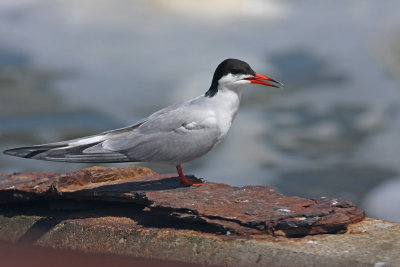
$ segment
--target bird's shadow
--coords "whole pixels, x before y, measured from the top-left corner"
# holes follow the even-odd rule
[[[147,180],[139,181],[133,181],[115,184],[104,185],[94,188],[78,190],[74,192],[78,194],[82,193],[95,192],[119,192],[123,193],[130,192],[144,192],[157,191],[177,189],[187,189],[192,188],[181,184],[178,177],[168,176],[161,179],[153,180],[145,181]],[[190,181],[194,183],[202,183],[203,179],[195,177],[194,175],[186,175],[186,178]],[[156,177],[162,177],[161,175]]]

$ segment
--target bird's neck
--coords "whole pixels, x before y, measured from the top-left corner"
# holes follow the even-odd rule
[[[246,86],[239,86],[232,88],[227,88],[221,85],[218,87],[218,91],[214,96],[215,99],[218,104],[227,108],[228,107],[232,108],[237,110],[239,106],[243,90]]]
[[[214,109],[218,112],[220,116],[225,117],[223,118],[231,123],[235,117],[239,108],[242,91],[243,90],[237,90],[239,91],[229,89],[222,87],[220,87],[217,93],[212,97],[213,99]]]
[[[229,89],[223,88],[219,88],[218,91],[212,98],[208,98],[214,112],[220,134],[219,138],[222,139],[226,135],[229,130],[238,111],[240,103],[241,92],[237,92]]]
[[[202,103],[204,101],[215,108],[217,107],[221,107],[221,109],[225,109],[238,108],[244,87],[242,88],[227,88],[222,85],[220,85],[214,89],[213,90],[211,94],[209,89],[204,95],[203,95],[193,100],[199,99]]]

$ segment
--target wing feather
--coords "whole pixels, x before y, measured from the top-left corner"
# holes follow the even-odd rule
[[[213,111],[197,104],[198,98],[190,101],[173,105],[158,111],[139,123],[120,129],[104,132],[100,134],[66,141],[35,146],[17,148],[4,151],[5,154],[21,157],[55,161],[70,162],[108,162],[141,161],[175,163],[180,164],[201,156],[213,148],[220,141],[220,132],[217,126],[215,115]]]

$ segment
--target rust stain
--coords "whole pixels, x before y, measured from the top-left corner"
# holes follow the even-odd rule
[[[116,202],[130,202],[137,205],[144,205],[143,213],[149,213],[161,220],[166,219],[186,223],[199,223],[210,226],[215,232],[245,236],[250,235],[301,236],[328,233],[344,233],[350,224],[361,221],[364,217],[364,212],[358,209],[350,202],[342,199],[328,198],[309,199],[297,197],[290,197],[277,193],[271,188],[264,186],[255,186],[235,187],[224,184],[206,182],[200,187],[182,187],[177,178],[172,175],[159,175],[147,168],[139,167],[117,168],[94,167],[67,174],[46,172],[42,173],[35,172],[4,175],[0,182],[0,203],[38,199],[106,200]]]
[[[129,181],[134,180],[139,177],[143,177],[157,175],[154,171],[144,167],[137,167],[115,168],[109,167],[96,166],[88,168],[69,174],[61,175],[58,179],[58,189],[63,192],[70,192],[83,189],[94,188],[103,185],[107,185],[115,183],[118,183],[129,180]]]

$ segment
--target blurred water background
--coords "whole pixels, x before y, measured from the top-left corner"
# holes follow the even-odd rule
[[[268,185],[285,194],[309,197],[342,197],[353,201],[367,211],[367,215],[400,222],[400,1],[344,1],[213,0],[205,1],[185,0],[86,1],[82,0],[1,0],[0,5],[0,150],[14,147],[52,142],[93,134],[130,124],[165,106],[203,94],[209,88],[214,69],[225,58],[233,57],[247,61],[256,71],[286,83],[283,90],[254,86],[248,88],[243,96],[241,109],[225,141],[206,156],[184,166],[185,171],[212,181],[240,185],[254,184]],[[0,155],[0,172],[43,171],[73,171],[91,165],[62,163],[28,160]],[[172,166],[141,164],[160,172],[176,172]],[[125,166],[130,164],[112,164],[112,166]]]

